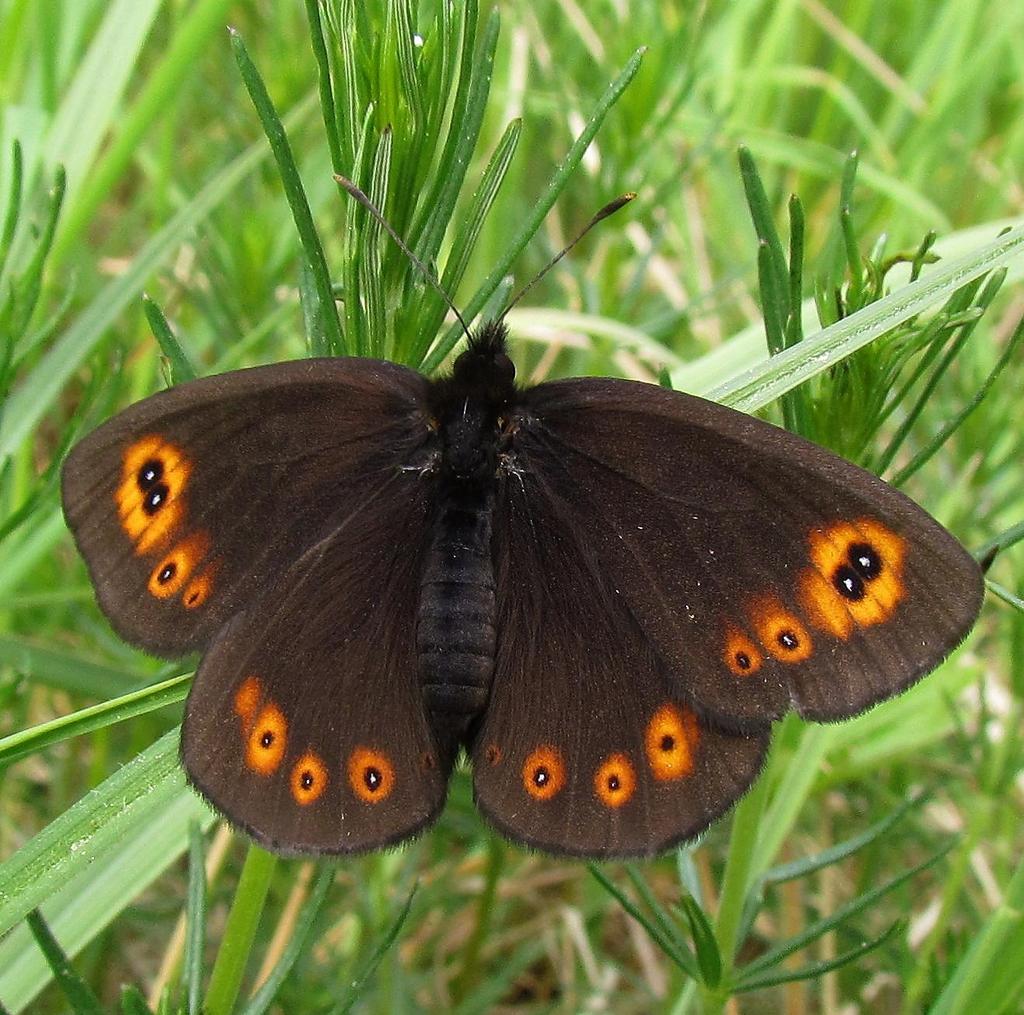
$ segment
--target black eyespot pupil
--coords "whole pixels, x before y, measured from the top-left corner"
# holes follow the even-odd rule
[[[620,781],[618,775],[612,773],[607,780],[607,786],[610,792],[618,791],[620,787]]]
[[[881,556],[871,545],[863,543],[850,545],[848,553],[848,560],[853,570],[862,578],[866,580],[871,580],[875,578],[881,573],[883,565]]]
[[[143,501],[143,509],[149,515],[153,515],[158,511],[165,501],[169,493],[168,487],[164,484],[160,483],[151,489]]]
[[[265,748],[269,748],[274,742],[274,733],[269,730],[263,732],[260,741],[261,745]]]
[[[157,579],[160,584],[165,584],[173,579],[177,570],[176,564],[174,562],[170,562],[159,572]]]
[[[301,776],[301,782],[302,788],[307,790],[311,788],[314,782],[314,776],[308,771],[304,771]]]
[[[833,579],[836,588],[840,595],[849,600],[856,601],[863,599],[865,592],[864,579],[850,566],[841,566],[836,572]]]
[[[673,736],[667,734],[662,737],[660,744],[661,750],[664,752],[669,752],[673,750],[675,746],[675,740]]]
[[[780,645],[788,650],[795,650],[799,645],[799,640],[793,632],[787,631],[783,631],[778,636],[778,641]]]
[[[368,790],[374,792],[379,789],[383,779],[381,772],[376,767],[370,766],[364,770],[364,782]]]
[[[154,459],[146,462],[142,465],[137,474],[137,484],[144,492],[153,487],[163,476],[163,465],[161,461]]]
[[[538,787],[543,787],[550,781],[550,774],[546,768],[542,767],[538,767],[535,771],[533,777],[534,784]]]
[[[743,652],[737,652],[735,658],[736,664],[742,669],[749,669],[751,665],[751,660],[747,653]]]

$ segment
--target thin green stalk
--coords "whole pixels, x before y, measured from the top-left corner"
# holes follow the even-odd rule
[[[258,115],[278,166],[280,177],[313,278],[319,299],[324,330],[335,353],[339,354],[346,349],[332,291],[330,275],[326,259],[284,127],[259,72],[251,59],[240,35],[231,29],[231,42],[242,77]]]
[[[212,972],[203,1008],[205,1015],[231,1015],[235,1007],[251,952],[278,857],[253,844],[249,848]]]
[[[505,254],[491,271],[462,312],[466,320],[472,320],[482,309],[502,281],[516,259],[536,232],[579,164],[609,112],[625,91],[639,70],[646,48],[641,48],[636,51],[623,69],[602,95],[586,125],[553,175],[544,193],[527,216],[523,224],[508,245]],[[461,327],[452,327],[423,361],[423,371],[428,374],[435,371],[462,337]]]
[[[488,833],[486,847],[486,862],[483,888],[477,900],[473,927],[463,952],[462,966],[451,988],[451,995],[456,1004],[469,995],[479,975],[480,958],[482,946],[489,936],[493,919],[497,886],[504,868],[507,848],[502,840],[492,833]]]
[[[762,776],[736,806],[733,814],[729,845],[715,926],[715,934],[722,961],[721,983],[727,985],[731,982],[737,948],[740,943],[736,937],[741,923],[746,895],[757,872],[754,864],[761,822],[765,811],[768,795],[768,781]],[[724,1005],[726,995],[720,991],[707,993],[705,998],[709,1011],[720,1010]]]

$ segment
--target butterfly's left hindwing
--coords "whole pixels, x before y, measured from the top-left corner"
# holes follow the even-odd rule
[[[90,572],[102,608],[122,637],[151,651],[174,657],[204,646],[231,616],[249,607],[260,592],[360,498],[376,470],[413,464],[427,433],[424,400],[427,383],[418,373],[389,363],[360,359],[301,361],[239,371],[182,384],[132,406],[79,442],[64,465],[62,490],[65,515]]]
[[[676,677],[678,692],[702,714],[731,729],[757,729],[794,707],[805,717],[822,720],[846,718],[903,689],[936,666],[965,636],[979,612],[983,588],[979,566],[951,535],[908,498],[865,471],[786,431],[713,403],[650,385],[604,379],[575,379],[544,384],[527,391],[515,416],[507,469],[542,482],[577,511],[573,525],[584,525],[603,580],[628,607],[652,647]]]
[[[418,473],[389,468],[367,477],[359,498],[334,520],[330,531],[290,564],[220,633],[204,657],[186,706],[181,753],[190,782],[219,809],[264,845],[284,853],[352,853],[374,849],[405,839],[432,821],[442,807],[453,756],[452,744],[438,742],[429,724],[419,686],[415,645],[416,606],[431,487]]]

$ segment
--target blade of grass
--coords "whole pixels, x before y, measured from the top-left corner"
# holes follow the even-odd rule
[[[320,871],[310,893],[296,919],[292,934],[286,947],[269,975],[242,1010],[242,1015],[262,1015],[269,1008],[281,986],[306,944],[314,922],[334,881],[336,871],[333,863],[326,863]]]
[[[328,343],[337,355],[346,350],[331,285],[330,273],[305,192],[287,137],[286,130],[268,93],[262,77],[251,59],[240,35],[232,28],[230,32],[231,43],[242,77],[258,115],[277,164],[279,173],[313,280],[320,304],[319,311]]]
[[[246,857],[214,965],[203,1007],[204,1015],[231,1015],[235,1008],[278,857],[251,843]]]
[[[75,712],[22,730],[0,739],[0,768],[28,755],[63,741],[155,710],[182,700],[186,697],[193,676],[189,673]]]
[[[35,899],[52,929],[69,955],[76,955],[99,935],[187,849],[189,825],[197,821],[204,829],[214,822],[214,813],[180,780],[176,794],[160,797],[153,811],[133,821],[120,823],[105,848],[88,852],[81,863],[77,857],[78,843],[72,836],[56,848],[59,860],[66,854],[71,862],[60,868],[67,877],[56,876]],[[28,1006],[53,977],[23,921],[0,940],[0,996],[16,1011]],[[0,883],[7,884],[6,875],[0,871]],[[82,847],[89,851],[91,843],[83,839]],[[22,849],[32,849],[34,840]]]
[[[770,949],[746,965],[742,971],[745,977],[777,965],[790,955],[804,948],[812,942],[870,907],[880,899],[916,875],[938,863],[957,843],[953,839],[925,860],[839,907],[827,916],[815,921],[793,937]]]
[[[104,1010],[97,997],[75,970],[38,910],[36,908],[27,915],[27,923],[37,943],[52,971],[57,984],[75,1015],[104,1015]]]
[[[169,361],[172,384],[183,383],[194,379],[198,376],[195,368],[171,329],[161,309],[148,295],[144,294],[142,301],[145,315],[152,331],[164,355]]]
[[[1024,227],[1017,227],[990,243],[964,256],[940,262],[921,278],[810,337],[753,368],[741,373],[711,390],[707,397],[747,412],[755,412],[807,380],[821,373],[900,324],[946,298],[954,291],[985,274],[1024,258]]]
[[[45,899],[104,853],[114,847],[132,830],[146,824],[184,790],[184,777],[177,760],[179,732],[175,729],[166,734],[54,820],[0,866],[0,935],[5,932]]]
[[[138,252],[128,269],[104,287],[39,361],[9,397],[0,429],[0,461],[16,451],[56,401],[68,380],[105,337],[120,312],[135,298],[153,271],[169,257],[183,239],[243,180],[263,161],[267,152],[266,144],[262,141],[253,144],[221,171]],[[285,121],[292,124],[305,116],[312,107],[308,101],[296,107]]]
[[[85,177],[76,180],[76,193],[59,229],[54,249],[54,263],[59,264],[94,219],[98,208],[124,176],[127,167],[137,155],[139,147],[148,130],[166,114],[169,100],[193,71],[202,49],[222,27],[233,0],[197,0],[185,10],[170,37],[170,44],[153,68],[147,72],[140,93],[126,110],[119,110],[116,118],[107,122],[116,132],[103,154]],[[128,65],[121,50],[117,63]]]
[[[613,896],[627,913],[642,926],[650,938],[678,967],[695,980],[700,980],[700,971],[696,958],[687,946],[680,947],[681,943],[668,936],[639,909],[603,872],[595,863],[588,863],[587,867],[590,872],[606,891]]]
[[[748,978],[741,976],[733,988],[737,992],[743,992],[764,989],[795,981],[817,979],[830,972],[857,961],[866,955],[887,943],[905,928],[905,921],[897,920],[884,932],[876,938],[866,941],[830,960],[815,963],[793,970],[787,970]]]
[[[188,1015],[201,1015],[204,959],[206,938],[206,909],[207,889],[205,863],[205,844],[199,823],[192,823],[189,830],[189,877],[186,907],[186,930],[182,978]]]
[[[348,1015],[365,990],[381,962],[396,940],[410,913],[418,885],[414,885],[401,910],[360,973],[353,979],[347,997],[333,1010],[332,1015]]]
[[[583,129],[554,173],[544,193],[533,207],[497,265],[493,268],[464,309],[464,317],[470,321],[479,313],[501,282],[520,253],[536,232],[579,164],[609,112],[627,88],[639,69],[645,50],[641,49],[635,52],[622,71],[605,91]],[[462,336],[461,328],[453,326],[424,359],[423,370],[429,374],[435,371]]]

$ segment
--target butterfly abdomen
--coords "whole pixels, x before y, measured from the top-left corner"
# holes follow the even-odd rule
[[[417,646],[421,683],[428,712],[469,718],[482,710],[488,699],[494,664],[495,642],[495,600],[491,542],[491,522],[493,492],[486,484],[465,486],[445,482],[433,522],[433,530],[422,573],[417,632]]]

